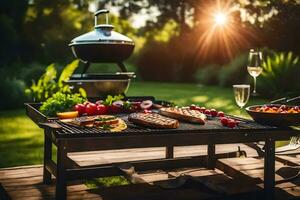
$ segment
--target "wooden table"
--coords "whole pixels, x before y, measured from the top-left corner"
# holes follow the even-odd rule
[[[179,128],[174,130],[152,129],[138,127],[128,122],[126,116],[121,116],[128,124],[128,129],[119,133],[112,133],[100,131],[93,129],[83,129],[62,125],[63,127],[58,126],[52,123],[45,123],[40,126],[45,129],[44,136],[45,140],[44,147],[44,160],[43,181],[48,185],[51,181],[51,174],[56,177],[56,199],[66,199],[66,193],[67,181],[81,179],[109,176],[122,175],[121,171],[115,166],[111,165],[107,165],[87,167],[79,167],[66,155],[70,152],[105,150],[134,148],[157,147],[166,147],[166,152],[165,159],[149,161],[138,161],[133,164],[140,169],[145,169],[157,168],[167,165],[170,167],[183,166],[188,163],[191,163],[191,159],[181,159],[173,158],[173,146],[207,145],[207,168],[214,169],[216,161],[215,144],[245,143],[263,141],[265,142],[264,177],[264,188],[266,192],[266,198],[272,199],[275,185],[275,141],[284,140],[288,140],[290,137],[299,135],[300,131],[289,128],[279,128],[260,125],[252,121],[242,119],[240,125],[233,129],[224,127],[215,119],[210,120],[204,125],[198,125],[185,123],[181,123]],[[57,147],[57,162],[52,161],[52,143]],[[36,115],[29,110],[27,113],[36,123]]]

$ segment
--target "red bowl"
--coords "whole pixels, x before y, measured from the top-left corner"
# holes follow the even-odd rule
[[[300,126],[300,113],[274,113],[262,112],[256,111],[256,108],[262,107],[264,105],[253,105],[255,106],[250,106],[246,108],[246,110],[248,113],[252,118],[252,119],[258,123],[266,125],[278,126],[282,127],[291,126]],[[293,107],[291,106],[286,106],[289,107]]]

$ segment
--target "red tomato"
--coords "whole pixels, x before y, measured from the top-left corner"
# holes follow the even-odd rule
[[[97,114],[100,115],[104,115],[108,113],[108,107],[104,106],[106,105],[101,104],[99,105],[97,105]]]
[[[231,119],[229,119],[227,125],[229,128],[234,128],[237,124],[235,120]]]
[[[199,111],[203,113],[205,112],[206,108],[204,107],[200,107]]]
[[[86,110],[87,115],[96,115],[97,113],[97,105],[93,103],[90,103],[86,105],[85,112]]]
[[[207,108],[204,112],[204,114],[209,115],[211,115],[211,111],[208,109]]]
[[[227,126],[228,122],[229,119],[225,117],[221,117],[221,119],[220,120],[223,126]]]
[[[218,113],[215,109],[211,109],[210,112],[210,113],[212,117],[216,117]]]
[[[220,111],[217,113],[217,117],[224,117],[224,112]]]
[[[199,107],[193,104],[190,106],[191,111],[192,110],[197,110],[197,107]]]
[[[78,104],[74,106],[74,110],[77,111],[79,111],[77,112],[81,115],[85,113],[86,111],[85,112],[86,109],[84,104]]]

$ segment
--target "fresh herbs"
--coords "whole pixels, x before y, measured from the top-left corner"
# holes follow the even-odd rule
[[[100,117],[95,119],[95,121],[104,122],[116,119],[118,117],[113,117],[115,116],[111,117],[108,117],[104,118]]]
[[[51,97],[46,100],[40,108],[40,111],[47,116],[53,117],[56,116],[56,113],[61,112],[69,111],[73,110],[74,105],[79,104],[77,103],[82,103],[87,100],[78,94],[66,94],[59,92],[57,92]]]
[[[118,101],[124,99],[124,96],[122,95],[118,95],[114,96],[108,95],[104,102],[102,103],[105,105],[112,105],[113,102]]]
[[[104,124],[98,127],[101,128],[104,130],[108,130],[112,129],[112,126],[109,124]]]

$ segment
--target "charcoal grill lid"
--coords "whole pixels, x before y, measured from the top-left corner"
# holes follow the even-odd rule
[[[135,73],[131,72],[121,73],[123,72],[118,72],[114,74],[110,73],[92,74],[73,74],[70,78],[69,80],[72,81],[79,80],[77,81],[84,80],[119,80],[130,79],[135,77]]]
[[[109,11],[107,10],[100,10],[94,13],[95,17],[95,27],[94,25],[95,30],[92,31],[79,36],[73,39],[69,45],[70,46],[78,45],[99,44],[108,44],[115,45],[113,44],[120,45],[134,45],[134,44],[133,40],[128,37],[117,32],[113,31],[114,26],[109,24],[108,23],[108,15]],[[97,16],[101,14],[106,14],[106,24],[98,24],[97,21]]]

